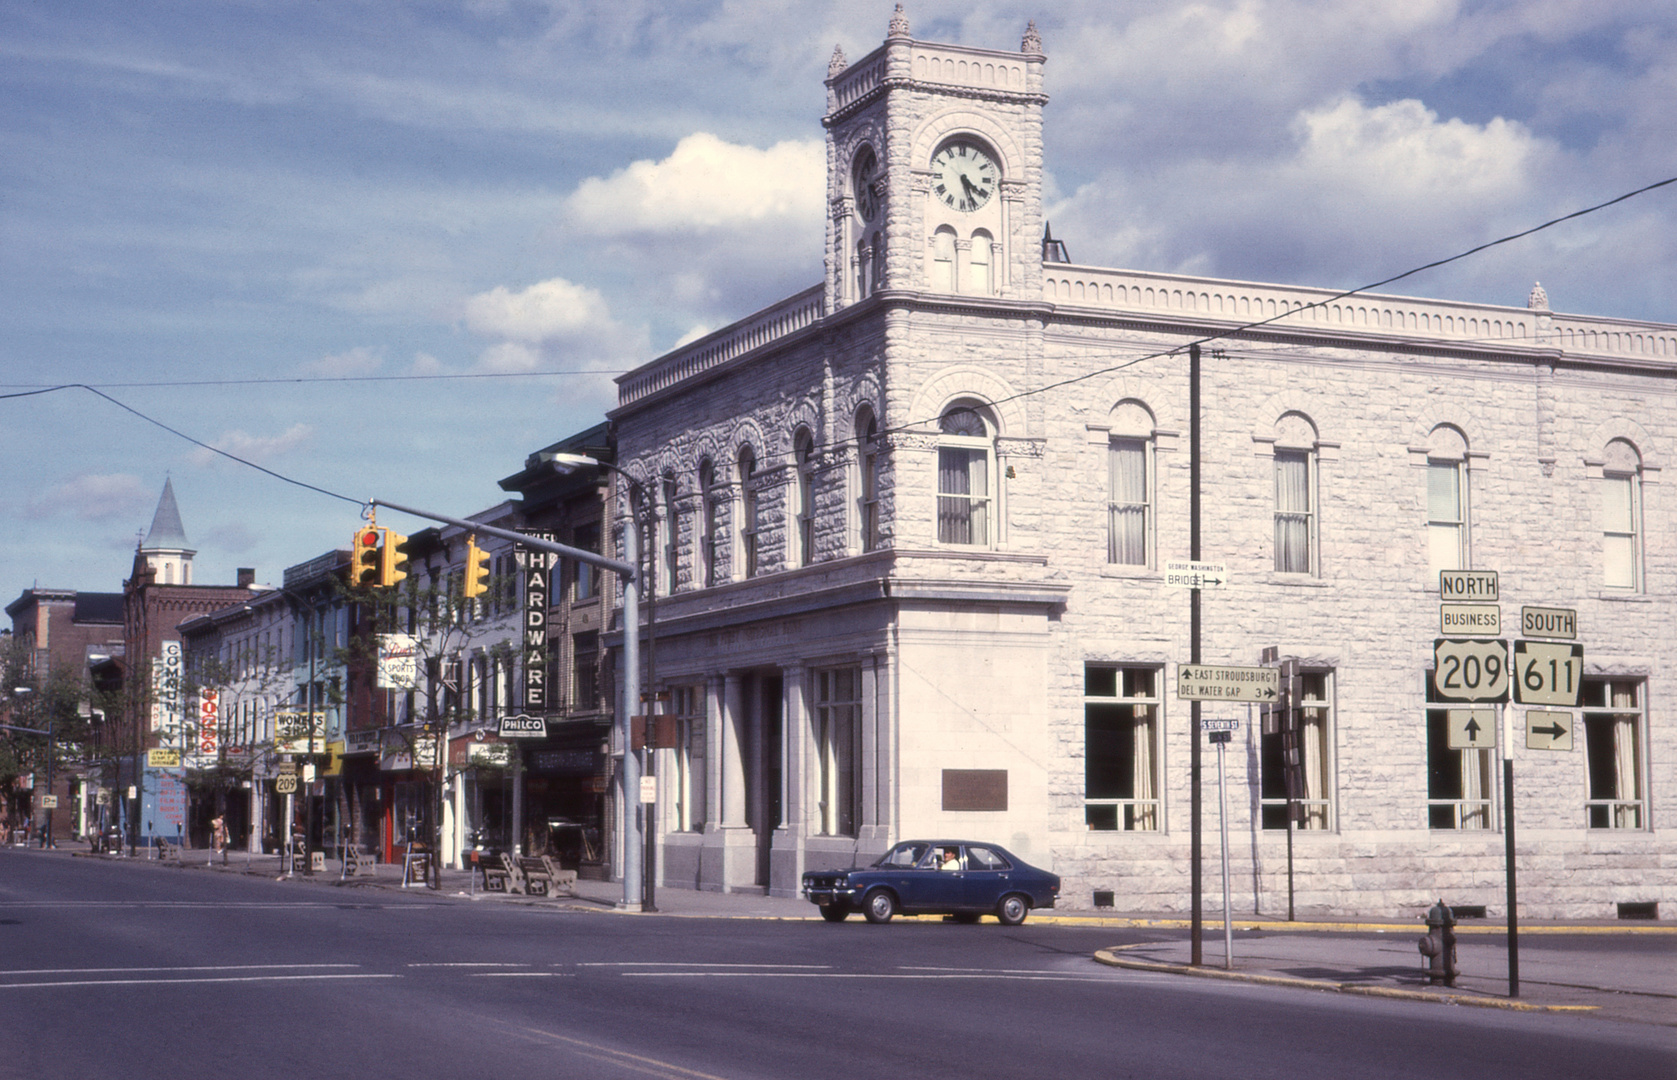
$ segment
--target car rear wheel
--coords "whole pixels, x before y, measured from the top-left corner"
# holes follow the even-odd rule
[[[849,914],[849,906],[838,904],[832,904],[819,907],[822,918],[831,923],[843,922]]]
[[[998,903],[997,916],[1002,925],[1017,926],[1024,922],[1030,909],[1029,901],[1021,894],[1008,894]]]
[[[864,915],[870,923],[881,924],[889,922],[896,913],[897,907],[894,895],[886,889],[880,888],[868,894],[864,901]]]

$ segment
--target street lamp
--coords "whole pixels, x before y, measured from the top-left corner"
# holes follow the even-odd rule
[[[640,552],[641,504],[645,493],[641,481],[616,465],[585,454],[549,451],[537,456],[566,473],[578,468],[592,467],[607,470],[623,478],[629,490],[630,526],[625,532],[625,560],[638,571],[634,578],[624,578],[624,651],[625,683],[621,719],[624,754],[625,839],[624,876],[626,906],[638,899],[643,911],[655,911],[656,804],[643,802],[640,795],[641,777],[651,771],[651,738],[643,739],[644,764],[632,749],[633,716],[640,704],[639,633],[638,589],[641,563]],[[647,588],[648,683],[656,693],[655,642],[654,634],[656,587]],[[633,806],[640,811],[639,832],[632,822]],[[631,873],[642,878],[632,886]]]

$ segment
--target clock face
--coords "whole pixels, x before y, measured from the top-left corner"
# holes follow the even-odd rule
[[[877,159],[871,147],[864,146],[856,155],[853,170],[855,201],[857,212],[863,221],[872,221],[877,215],[879,208],[879,199],[874,187],[877,173]]]
[[[934,156],[931,163],[933,172],[932,188],[937,197],[950,207],[963,212],[971,212],[985,205],[993,195],[997,185],[999,173],[994,159],[976,144],[968,141],[954,141],[941,148]]]

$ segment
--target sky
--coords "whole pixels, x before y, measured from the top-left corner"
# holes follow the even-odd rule
[[[856,61],[884,40],[890,1],[446,0],[0,0],[0,396],[74,383],[96,387],[0,398],[0,592],[8,602],[30,587],[119,592],[167,477],[172,479],[200,584],[231,583],[239,566],[278,584],[285,568],[347,543],[370,496],[462,517],[497,504],[528,453],[600,422],[613,401],[612,376],[821,280],[824,79],[835,45]],[[1666,0],[1058,0],[1054,3],[908,0],[915,38],[1012,51],[1034,18],[1046,51],[1046,214],[1076,263],[1340,288],[1363,285],[1677,175],[1677,5]],[[1677,322],[1677,184],[1402,283],[1403,294],[1520,306],[1537,280],[1558,312]],[[158,424],[331,494],[310,490],[218,457]],[[385,513],[379,522],[412,533],[425,523]]]

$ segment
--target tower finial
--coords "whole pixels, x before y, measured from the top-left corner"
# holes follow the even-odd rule
[[[1029,20],[1022,39],[1021,48],[1021,53],[1036,55],[1042,54],[1042,40],[1033,20]]]
[[[849,65],[841,45],[836,45],[829,62],[828,73],[828,78],[831,78],[844,70]]]
[[[903,4],[898,2],[889,24],[888,37],[910,37],[909,23],[905,13]]]
[[[1548,296],[1540,282],[1535,282],[1528,296],[1527,303],[1527,309],[1548,311],[1550,307]]]

